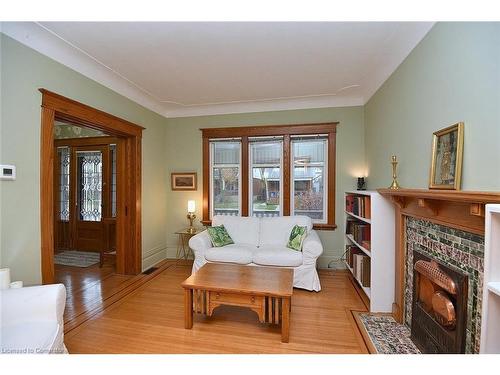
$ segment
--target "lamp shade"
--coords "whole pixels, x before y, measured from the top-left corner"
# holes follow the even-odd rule
[[[189,200],[188,203],[188,212],[193,213],[195,212],[195,201],[193,200]]]

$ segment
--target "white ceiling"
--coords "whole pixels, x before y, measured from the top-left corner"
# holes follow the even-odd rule
[[[369,99],[432,27],[433,23],[375,22],[295,22],[247,23],[225,22],[218,23],[140,22],[44,22],[40,23],[3,23],[3,32],[153,110],[167,117],[274,110],[362,105]]]

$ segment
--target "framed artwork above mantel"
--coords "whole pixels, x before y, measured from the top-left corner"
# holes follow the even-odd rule
[[[429,186],[430,189],[441,189],[460,190],[461,182],[464,130],[464,123],[460,122],[451,126],[433,133],[432,154],[430,177]]]

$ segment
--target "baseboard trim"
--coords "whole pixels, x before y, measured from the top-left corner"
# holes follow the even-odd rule
[[[142,267],[142,271],[144,271],[150,268],[165,259],[166,259],[167,252],[167,248],[163,245],[152,248],[144,253],[143,252]]]

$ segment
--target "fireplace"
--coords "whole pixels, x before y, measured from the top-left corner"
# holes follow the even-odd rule
[[[417,331],[413,336],[415,343],[420,342],[419,349],[424,352],[456,352],[479,353],[482,298],[484,237],[461,230],[433,223],[426,220],[409,217],[405,218],[405,243],[406,247],[404,295],[404,317],[403,322],[410,328],[422,329],[427,331],[428,337]],[[432,306],[432,297],[434,292],[441,292],[438,297],[446,310],[446,299],[450,299],[455,315],[455,329],[451,330],[446,318],[442,320],[443,324],[436,324],[437,318],[433,311],[429,311],[428,305]],[[427,306],[422,306],[421,296],[416,294],[420,289],[421,281],[433,292],[422,291],[431,297],[426,297]],[[440,283],[433,282],[427,275],[437,275],[442,279]],[[413,315],[415,311],[419,314],[414,320]],[[463,349],[463,340],[465,340],[465,349]],[[425,343],[429,343],[429,347],[425,347]],[[415,302],[420,298],[420,304]],[[441,340],[448,340],[445,344]],[[441,316],[447,318],[447,314]],[[438,336],[439,331],[442,335]],[[454,350],[450,351],[453,346]]]
[[[458,288],[461,285],[454,272],[464,275],[462,295],[463,299],[465,326],[465,348],[459,351],[472,354],[480,352],[484,266],[485,224],[485,206],[490,203],[500,204],[500,192],[449,191],[418,189],[378,189],[379,193],[392,200],[396,208],[396,241],[395,300],[393,306],[393,315],[396,321],[404,324],[411,330],[413,320],[414,294],[414,278],[420,278],[420,273],[415,268],[414,255],[422,254],[429,259],[421,258],[427,262],[434,260],[444,274],[455,282]],[[460,319],[458,301],[447,291],[442,300],[446,309],[448,298],[453,305],[456,315],[454,324],[463,332],[462,328],[458,326]],[[434,343],[434,347],[428,348],[423,351],[437,351],[440,346]],[[426,316],[436,317],[424,309]],[[463,338],[456,338],[456,342],[462,342]],[[424,328],[431,330],[423,323]],[[448,333],[452,331],[448,325]],[[450,268],[440,268],[444,265]]]
[[[414,273],[412,313],[411,324],[411,339],[423,353],[447,353],[465,353],[465,340],[467,311],[468,279],[466,275],[442,263],[428,257],[417,251],[413,251],[413,269]]]

